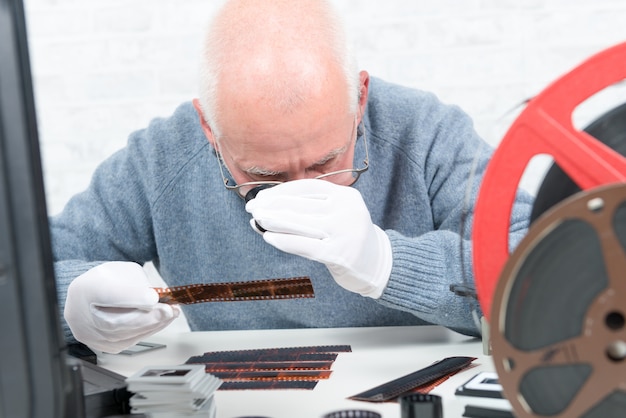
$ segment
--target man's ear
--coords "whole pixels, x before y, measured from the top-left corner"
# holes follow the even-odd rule
[[[202,108],[200,104],[199,99],[196,98],[191,101],[199,117],[201,127],[206,137],[213,147],[215,148],[215,138],[211,128],[207,122],[204,116]]]
[[[361,71],[359,75],[360,80],[359,81],[359,88],[358,101],[359,99],[358,108],[358,114],[360,119],[364,113],[367,104],[369,88],[369,83],[370,79],[367,71]]]

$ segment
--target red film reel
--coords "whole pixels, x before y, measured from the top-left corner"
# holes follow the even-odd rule
[[[554,82],[529,102],[525,109],[512,125],[496,150],[487,168],[482,184],[475,210],[473,230],[473,258],[476,289],[482,310],[486,318],[490,319],[494,291],[501,272],[509,256],[508,230],[515,195],[525,169],[532,158],[540,154],[548,154],[581,189],[585,190],[602,185],[626,182],[626,158],[585,132],[575,129],[572,123],[572,114],[576,107],[594,94],[626,78],[626,42],[605,50],[591,57],[580,65]]]

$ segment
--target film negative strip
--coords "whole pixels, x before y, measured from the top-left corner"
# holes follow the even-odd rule
[[[214,351],[190,357],[185,364],[204,364],[206,372],[217,376],[224,382],[219,390],[266,389],[313,389],[319,380],[330,378],[332,365],[339,353],[351,352],[351,347],[347,345],[328,345],[324,346],[309,346],[272,348],[245,350]]]
[[[192,304],[210,302],[246,301],[303,298],[314,298],[313,286],[309,277],[303,277],[284,278],[222,283],[194,284],[164,288],[154,288],[159,295],[159,302],[169,304]]]
[[[335,356],[334,354],[332,360],[321,361],[299,360],[295,362],[293,361],[241,362],[231,362],[205,363],[205,369],[207,373],[234,371],[263,370],[330,370],[333,364]],[[188,363],[203,363],[200,361],[192,361]]]
[[[577,193],[546,212],[533,224],[513,255],[507,262],[495,291],[491,330],[494,363],[505,395],[511,403],[517,417],[587,417],[626,417],[626,279],[626,184],[615,184]]]
[[[385,383],[357,394],[349,397],[349,399],[373,402],[387,402],[395,400],[401,395],[413,392],[420,389],[425,390],[426,388],[431,389],[439,382],[445,381],[451,375],[470,366],[476,358],[459,356],[446,358],[417,371]]]
[[[210,373],[223,380],[236,381],[259,380],[280,380],[291,381],[295,380],[300,381],[315,381],[329,378],[332,372],[329,370],[306,370],[297,369],[293,370],[262,370],[240,371],[215,371]]]
[[[334,360],[339,352],[351,352],[351,346],[347,345],[325,345],[323,346],[310,346],[292,347],[240,350],[221,351],[207,352],[200,356],[191,357],[187,362],[197,362],[201,363],[214,362],[243,361],[261,362],[264,361],[277,361],[281,360],[290,361],[323,360]]]
[[[313,390],[316,386],[318,382],[316,381],[278,381],[274,380],[270,381],[264,381],[255,380],[251,381],[224,381],[218,390],[291,390],[295,389],[306,390]]]

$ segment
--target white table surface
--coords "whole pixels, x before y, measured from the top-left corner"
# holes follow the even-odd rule
[[[481,341],[467,337],[437,326],[264,330],[195,332],[175,332],[156,334],[146,341],[167,344],[166,348],[131,356],[99,353],[99,365],[127,377],[145,366],[179,365],[185,362],[189,357],[211,351],[320,345],[349,344],[353,352],[339,354],[332,367],[333,372],[329,379],[321,380],[313,390],[268,390],[216,391],[215,398],[218,418],[234,418],[248,416],[275,418],[319,418],[329,412],[345,409],[364,409],[376,411],[384,418],[400,418],[400,406],[396,403],[374,403],[350,400],[347,397],[418,370],[446,357],[457,356],[478,357],[474,362],[475,367],[462,371],[435,388],[431,393],[442,396],[444,416],[448,418],[462,417],[463,405],[454,395],[454,390],[480,371],[494,371],[491,357],[483,355]]]

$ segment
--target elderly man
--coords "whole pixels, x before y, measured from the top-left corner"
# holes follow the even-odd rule
[[[341,21],[327,2],[319,0],[265,0],[230,0],[216,14],[209,29],[203,53],[200,98],[181,105],[169,119],[155,119],[147,128],[132,134],[126,147],[109,158],[98,168],[88,189],[70,200],[63,212],[51,220],[56,272],[70,337],[97,349],[116,353],[168,325],[179,313],[179,307],[160,303],[141,266],[151,260],[169,286],[309,275],[316,298],[199,304],[184,307],[191,330],[376,326],[436,323],[469,335],[478,335],[471,301],[450,291],[450,284],[472,283],[470,230],[472,206],[491,150],[474,132],[471,121],[460,109],[440,103],[432,94],[383,82],[356,68]],[[531,199],[521,193],[511,220],[511,242],[518,242],[526,230]],[[243,198],[259,185],[264,187],[253,200]]]

